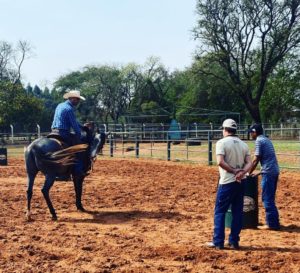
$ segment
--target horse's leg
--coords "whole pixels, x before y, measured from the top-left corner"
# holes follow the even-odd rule
[[[31,206],[31,201],[33,193],[33,188],[34,182],[37,172],[38,171],[34,171],[36,172],[28,173],[27,178],[28,179],[27,184],[27,210],[26,217],[29,222],[31,219],[31,210],[30,212]]]
[[[41,191],[42,191],[43,195],[45,199],[50,212],[52,216],[52,220],[57,220],[57,216],[54,208],[50,199],[49,192],[54,183],[55,179],[55,175],[51,175],[47,174],[46,177],[44,185]]]
[[[76,202],[76,206],[78,210],[84,212],[85,210],[82,205],[81,200],[82,196],[83,184],[84,176],[74,176],[73,179],[74,186],[75,192]]]
[[[35,162],[35,158],[31,150],[32,149],[29,149],[25,151],[25,161],[27,176],[27,210],[26,217],[28,221],[31,220],[31,211],[30,213],[31,207],[31,198],[32,200],[34,181],[36,176],[38,172],[39,171]]]

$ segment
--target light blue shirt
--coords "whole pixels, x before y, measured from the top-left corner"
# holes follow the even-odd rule
[[[259,135],[256,139],[255,144],[255,156],[259,156],[262,169],[262,173],[278,175],[279,173],[279,168],[278,164],[274,147],[272,143],[268,138],[263,135]]]
[[[73,129],[78,138],[80,138],[81,134],[80,124],[77,122],[75,114],[75,108],[69,100],[67,100],[64,102],[59,104],[56,108],[53,121],[51,128],[54,129],[67,130],[65,131],[70,132],[71,128]]]

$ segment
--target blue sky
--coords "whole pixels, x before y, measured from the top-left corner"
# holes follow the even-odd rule
[[[171,70],[182,69],[191,64],[193,53],[196,48],[196,43],[193,39],[191,31],[196,22],[195,8],[196,0],[0,0],[1,9],[0,26],[0,40],[15,44],[20,40],[26,40],[31,44],[34,50],[34,56],[26,60],[23,66],[23,81],[26,85],[29,81],[33,85],[37,84],[41,87],[50,86],[59,76],[82,68],[87,65],[117,64],[122,65],[132,62],[140,64],[145,63],[148,57],[153,56],[160,57],[163,64]]]

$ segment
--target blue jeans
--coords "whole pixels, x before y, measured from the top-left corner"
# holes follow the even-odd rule
[[[276,188],[277,190],[278,175],[268,174],[263,173],[262,176],[261,187],[262,185],[262,201],[265,209],[266,215],[266,221],[267,225],[271,228],[279,228],[280,225],[279,220],[279,215],[275,202]]]
[[[232,217],[231,230],[229,237],[229,244],[238,244],[240,239],[239,235],[241,231],[242,227],[243,207],[244,181],[240,182],[242,183],[234,182],[223,185],[219,185],[216,200],[214,214],[214,230],[213,243],[217,246],[224,246],[225,234],[225,216],[228,209],[231,204]]]

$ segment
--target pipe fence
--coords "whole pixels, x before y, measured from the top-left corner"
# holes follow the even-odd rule
[[[217,130],[212,131],[203,130],[198,133],[198,137],[195,137],[196,131],[179,131],[191,137],[175,139],[171,139],[168,131],[157,131],[152,133],[146,134],[143,132],[111,132],[107,141],[108,145],[104,148],[103,155],[105,156],[114,157],[149,158],[153,158],[171,161],[186,161],[211,165],[216,164],[215,147],[216,141],[221,138],[222,132],[221,130]],[[275,148],[280,167],[282,168],[300,170],[300,140],[282,140],[272,140]],[[255,147],[255,142],[249,139],[247,133],[244,137],[244,141],[246,141],[253,155]]]
[[[199,124],[195,123],[186,125],[179,124],[179,130],[170,130],[170,126],[165,124],[101,124],[97,126],[103,131],[110,132],[109,137],[103,151],[104,156],[115,157],[154,158],[166,160],[195,162],[211,165],[216,163],[215,154],[215,144],[218,139],[222,138],[222,132],[219,127],[212,124]],[[275,147],[280,167],[299,170],[300,168],[300,127],[295,125],[290,125],[288,127],[264,124],[265,134],[269,136]],[[42,136],[46,136],[49,132],[41,132],[39,125],[35,132],[27,133],[14,132],[12,125],[11,132],[0,133],[0,145],[3,147],[13,145],[27,145],[37,138]],[[238,131],[238,136],[247,142],[253,154],[254,148],[254,143],[247,132],[250,125],[240,125]]]

